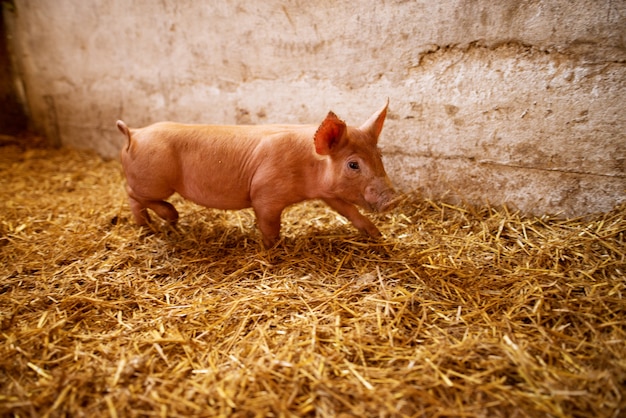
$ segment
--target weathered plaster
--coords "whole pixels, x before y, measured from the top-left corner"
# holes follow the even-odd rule
[[[525,1],[344,1],[322,2],[294,1],[164,2],[15,0],[15,13],[7,13],[13,51],[35,127],[67,145],[95,149],[107,156],[115,156],[122,140],[113,123],[120,117],[133,127],[165,119],[201,123],[316,123],[331,109],[351,124],[359,124],[388,97],[392,105],[381,142],[390,176],[403,190],[419,190],[429,197],[476,203],[508,204],[532,213],[559,212],[570,215],[607,210],[626,199],[626,117],[623,108],[626,86],[626,1]]]

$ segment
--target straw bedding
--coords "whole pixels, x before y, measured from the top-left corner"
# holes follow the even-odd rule
[[[139,228],[131,222],[119,163],[74,150],[23,149],[11,143],[0,150],[0,414],[11,416],[199,416],[562,417],[617,417],[626,414],[626,322],[625,205],[593,217],[566,220],[555,217],[523,217],[504,208],[459,207],[410,196],[390,213],[372,216],[386,238],[376,241],[361,236],[339,216],[316,201],[293,206],[283,215],[283,240],[277,249],[263,251],[252,211],[212,211],[172,198],[182,216],[176,230],[157,220],[150,228]]]

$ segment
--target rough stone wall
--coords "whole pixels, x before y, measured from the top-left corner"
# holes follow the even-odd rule
[[[402,190],[418,190],[428,197],[475,203],[509,204],[526,212],[573,215],[606,210],[626,199],[626,2],[622,0],[535,0],[373,1],[232,0],[228,2],[91,0],[14,0],[15,11],[5,12],[15,66],[25,87],[25,101],[36,127],[67,145],[95,149],[107,156],[115,156],[123,140],[113,124],[118,117],[135,127],[164,119],[196,123],[317,123],[331,109],[349,123],[358,125],[388,97],[390,111],[381,142],[389,175]]]

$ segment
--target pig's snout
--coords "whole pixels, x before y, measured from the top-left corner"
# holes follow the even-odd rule
[[[376,212],[385,212],[395,207],[399,200],[399,196],[394,188],[385,184],[385,186],[382,190],[375,187],[367,187],[365,191],[365,200],[369,203],[370,209]]]

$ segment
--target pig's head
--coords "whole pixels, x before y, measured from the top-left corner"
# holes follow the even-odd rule
[[[339,198],[367,209],[375,211],[383,211],[389,209],[396,197],[396,193],[385,171],[378,146],[378,138],[382,130],[387,111],[388,101],[383,108],[376,112],[359,128],[348,126],[331,111],[319,127],[314,137],[316,154],[326,157],[327,165],[324,177],[324,193],[328,197]]]

